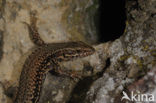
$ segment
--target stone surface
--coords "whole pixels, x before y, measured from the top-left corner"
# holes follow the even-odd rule
[[[41,96],[40,103],[67,103],[121,103],[122,91],[126,91],[129,90],[129,86],[133,85],[132,86],[140,80],[140,78],[148,76],[149,72],[154,70],[154,66],[156,62],[156,12],[155,7],[156,1],[154,0],[127,0],[126,5],[127,18],[126,25],[126,29],[123,35],[118,39],[112,42],[97,44],[99,45],[93,45],[97,52],[91,56],[81,59],[60,64],[62,68],[77,71],[82,77],[81,81],[78,79],[74,80],[68,77],[61,76],[57,75],[51,75],[49,72],[44,83],[43,90]],[[42,37],[44,41],[52,43],[53,42],[63,42],[79,40],[83,41],[90,44],[93,44],[97,42],[97,38],[96,32],[93,21],[93,14],[94,16],[98,7],[98,2],[91,0],[85,0],[81,1],[73,0],[48,0],[44,1],[18,0],[1,0],[0,4],[0,60],[0,103],[12,103],[10,98],[5,95],[3,87],[7,88],[11,86],[17,86],[20,73],[24,62],[27,57],[31,52],[31,49],[36,46],[30,41],[28,34],[28,30],[26,26],[22,23],[23,21],[29,23],[29,15],[30,11],[35,10],[38,12],[37,16],[38,20],[37,24],[38,30]],[[151,83],[151,88],[146,90],[147,94],[152,89],[154,94],[156,89],[155,85]]]
[[[51,75],[50,73],[48,73],[45,81],[43,86],[43,90],[41,96],[40,102],[38,103],[47,103],[48,101],[51,103],[66,103],[66,101],[70,101],[69,100],[72,95],[71,94],[74,89],[74,88],[79,81],[79,79],[75,79],[77,80],[64,76],[55,75]],[[84,77],[86,77],[94,75],[99,72],[102,71],[106,64],[105,63],[105,62],[107,58],[107,49],[109,46],[109,44],[100,44],[102,45],[94,46],[95,50],[96,48],[96,53],[88,57],[86,57],[82,59],[78,59],[73,61],[61,63],[61,67],[68,70],[72,70],[77,71],[78,74],[82,76],[81,80],[83,80]],[[104,52],[105,52],[105,54],[101,54]],[[93,69],[94,67],[94,71]]]
[[[136,94],[149,94],[147,95],[151,94],[155,97],[153,98],[155,101],[156,93],[156,85],[155,87],[156,81],[156,66],[154,66],[151,71],[150,71],[143,77],[137,81],[127,87],[128,90],[130,94],[131,90],[132,91]],[[152,96],[151,99],[152,101]],[[145,103],[147,102],[142,102]]]
[[[4,94],[4,90],[2,84],[0,84],[0,102],[3,103],[7,103],[7,100],[5,95]]]
[[[22,67],[25,60],[31,52],[31,49],[35,48],[34,44],[31,41],[28,35],[28,27],[21,22],[25,22],[30,23],[29,13],[33,10],[37,10],[37,19],[38,17],[37,25],[41,38],[46,42],[59,42],[76,41],[80,40],[92,44],[96,42],[96,37],[95,33],[94,24],[91,17],[93,17],[94,13],[97,8],[97,3],[93,2],[95,0],[88,0],[79,2],[74,0],[48,0],[44,1],[18,0],[0,0],[0,57],[1,61],[0,62],[0,81],[5,88],[12,86],[17,86]],[[47,102],[51,103],[53,100],[57,103],[62,103],[69,100],[71,91],[78,80],[77,81],[71,80],[73,79],[67,77],[51,76],[48,74],[44,85],[40,103]],[[86,76],[94,74],[102,70],[105,64],[104,58],[106,59],[107,54],[102,54],[103,50],[107,50],[109,44],[105,44],[107,45],[95,46],[100,53],[95,53],[95,55],[90,57],[73,61],[66,63],[62,63],[62,68],[75,70],[79,71],[82,76]],[[93,73],[89,71],[82,73],[83,68],[91,69],[90,68],[96,67],[96,69]],[[6,103],[12,103],[8,98],[2,98],[0,103],[8,102]],[[0,95],[5,96],[7,95],[0,91]]]
[[[136,81],[141,77],[148,75],[147,71],[153,71],[154,67],[156,63],[155,58],[156,58],[155,54],[156,50],[156,11],[155,7],[156,1],[154,0],[148,0],[144,1],[142,0],[138,0],[136,1],[127,1],[126,3],[127,15],[127,23],[125,32],[123,36],[113,42],[109,49],[109,55],[111,63],[111,64],[107,69],[101,78],[100,78],[94,82],[90,89],[87,93],[87,96],[85,100],[85,103],[122,103],[120,102],[127,103],[131,103],[130,101],[124,102],[126,101],[121,101],[122,95],[123,97],[122,90],[127,91],[127,87],[132,83],[133,85],[133,81]],[[149,87],[146,91],[146,93],[151,93],[150,91],[155,91],[156,87],[154,83],[147,87]],[[156,80],[156,78],[153,78],[153,80],[149,79],[142,84],[143,85],[150,85],[147,81],[151,82]],[[134,86],[133,90],[137,90]],[[152,103],[156,103],[156,100],[153,102]],[[154,96],[156,92],[153,92]],[[139,83],[137,87],[141,86],[139,85]]]
[[[0,31],[0,61],[3,55],[3,49],[2,51],[3,47],[3,31]]]

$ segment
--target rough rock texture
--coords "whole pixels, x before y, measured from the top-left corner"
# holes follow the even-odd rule
[[[75,80],[70,78],[57,75],[52,75],[48,72],[44,85],[40,100],[40,103],[113,103],[121,103],[122,91],[129,91],[134,90],[137,86],[134,84],[141,85],[146,85],[146,83],[137,83],[140,81],[146,79],[152,82],[150,87],[141,93],[148,93],[153,90],[155,95],[156,86],[155,85],[155,78],[151,72],[151,71],[155,72],[156,56],[156,0],[126,0],[127,23],[125,33],[118,39],[113,42],[103,43],[94,46],[96,53],[91,56],[73,61],[61,64],[61,68],[75,70],[82,75],[82,80],[77,79]],[[37,24],[38,30],[45,42],[64,42],[74,40],[80,40],[93,45],[97,40],[96,32],[93,21],[93,17],[98,7],[98,3],[94,0],[85,0],[81,1],[73,0],[25,0],[0,0],[0,69],[0,103],[12,103],[10,98],[4,94],[5,88],[12,86],[17,86],[19,77],[24,61],[31,52],[31,49],[35,47],[33,43],[29,39],[27,26],[22,23],[23,21],[29,23],[29,12],[36,9],[38,13],[37,16],[38,20]]]
[[[74,94],[76,93],[72,93],[73,90],[75,86],[80,81],[77,79],[72,79],[68,77],[56,75],[52,75],[49,73],[48,72],[46,79],[44,83],[43,89],[40,101],[39,103],[44,103],[49,101],[49,103],[66,103],[66,101],[70,101],[71,93]],[[61,64],[62,68],[70,70],[70,69],[73,70],[73,69],[79,73],[82,77],[82,79],[89,76],[95,75],[99,72],[102,71],[105,66],[105,62],[107,58],[107,50],[109,46],[109,44],[101,44],[103,45],[94,46],[94,47],[97,51],[96,53],[91,56],[82,59],[74,60],[76,61],[65,62]],[[81,83],[80,85],[83,85],[82,89],[84,86],[84,84]],[[104,52],[106,52],[106,54],[101,54]],[[88,82],[86,79],[85,82]],[[94,67],[94,71],[93,69]]]
[[[95,31],[92,18],[90,18],[95,12],[97,8],[97,3],[92,0],[87,0],[78,2],[74,0],[48,0],[44,1],[18,0],[0,0],[0,59],[0,83],[5,87],[0,89],[0,103],[11,103],[10,99],[6,98],[7,97],[4,92],[9,86],[14,87],[18,85],[18,81],[24,61],[31,52],[31,49],[35,47],[31,41],[28,35],[28,27],[21,22],[30,22],[29,13],[33,10],[37,10],[37,16],[38,20],[37,25],[41,38],[46,42],[63,42],[80,40],[88,43],[92,44],[96,42],[96,38]],[[61,77],[58,75],[54,75],[54,76],[49,73],[47,77],[43,87],[43,91],[41,96],[40,103],[45,103],[54,101],[57,103],[62,103],[70,99],[70,94],[75,85],[78,80],[74,80],[68,77]],[[103,51],[107,50],[109,44],[96,46],[97,51],[94,55],[87,58],[77,60],[66,63],[62,63],[62,68],[66,69],[70,69],[77,70],[83,76],[93,75],[102,70],[105,65],[106,54],[103,54]],[[85,72],[82,72],[83,68],[86,68]],[[93,68],[97,68],[92,72]]]
[[[124,35],[119,38],[119,39],[114,41],[110,47],[109,50],[111,65],[107,69],[101,78],[100,78],[94,82],[87,94],[87,96],[85,102],[88,103],[122,103],[120,102],[127,103],[131,103],[131,101],[121,101],[121,97],[123,96],[122,91],[127,91],[132,92],[130,91],[136,89],[135,87],[132,89],[126,89],[128,85],[134,81],[136,81],[141,77],[148,75],[147,71],[153,71],[154,67],[153,67],[156,63],[156,54],[155,56],[156,50],[156,8],[155,10],[156,5],[156,1],[154,0],[127,0],[126,4],[127,16],[127,22],[126,29]],[[147,86],[150,87],[143,92],[141,91],[139,92],[143,93],[151,93],[151,91],[156,89],[155,83],[152,84],[152,86]],[[152,82],[156,80],[156,78],[153,78],[154,80],[147,78],[147,81],[151,81]],[[146,81],[145,83],[141,85],[147,85]],[[156,97],[155,93],[152,94]],[[153,102],[152,103],[156,103],[156,100]],[[142,100],[141,103],[145,103]]]
[[[7,103],[7,101],[6,97],[4,93],[4,90],[2,84],[0,84],[0,102],[3,103]]]
[[[151,71],[150,71],[142,78],[135,82],[131,85],[127,87],[128,91],[132,91],[137,94],[137,93],[139,94],[143,93],[141,94],[153,94],[154,98],[152,97],[151,96],[151,100],[154,99],[155,99],[156,93],[156,86],[155,88],[156,80],[156,66],[154,67],[153,67]]]
[[[3,49],[2,51],[3,47],[3,31],[0,31],[0,60],[1,60],[3,53]]]

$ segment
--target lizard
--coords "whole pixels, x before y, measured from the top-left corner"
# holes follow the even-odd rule
[[[13,99],[14,103],[38,103],[40,96],[42,88],[42,85],[45,79],[46,74],[51,70],[53,70],[61,74],[64,74],[73,77],[73,74],[65,71],[61,72],[62,71],[59,65],[60,62],[69,61],[74,60],[78,58],[82,58],[93,54],[95,51],[95,49],[87,44],[80,41],[60,43],[45,43],[39,35],[38,30],[36,26],[37,19],[36,14],[36,12],[31,12],[30,15],[30,24],[23,22],[27,25],[29,33],[30,38],[35,45],[37,45],[36,49],[29,55],[24,64],[22,70],[20,77],[18,89],[14,101]]]

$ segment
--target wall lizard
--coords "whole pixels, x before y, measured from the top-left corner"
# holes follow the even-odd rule
[[[26,23],[29,30],[29,34],[31,39],[33,43],[37,45],[36,49],[32,52],[26,60],[23,66],[22,71],[20,77],[19,85],[18,90],[16,96],[14,100],[14,103],[38,103],[39,100],[42,87],[42,85],[45,79],[46,73],[51,70],[54,70],[59,73],[67,75],[72,76],[72,73],[69,73],[65,71],[61,72],[61,70],[59,64],[60,62],[65,61],[69,61],[78,58],[80,58],[88,56],[94,53],[95,51],[96,50],[92,47],[80,41],[76,42],[56,43],[46,43],[41,39],[37,30],[36,24],[37,20],[36,16],[36,12],[31,12],[30,15],[30,25]]]

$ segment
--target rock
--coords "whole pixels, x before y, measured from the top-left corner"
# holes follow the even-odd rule
[[[155,1],[145,1],[140,0],[136,1],[127,1],[126,3],[127,15],[127,24],[126,29],[123,36],[122,35],[119,39],[115,40],[109,48],[110,62],[111,64],[106,70],[102,77],[98,79],[91,85],[90,89],[87,93],[86,100],[85,98],[85,103],[121,103],[122,93],[124,91],[128,91],[128,89],[126,89],[133,81],[137,81],[139,77],[148,76],[147,70],[148,71],[152,71],[154,70],[154,66],[156,63],[155,58],[156,58],[155,54],[156,48],[156,27],[156,19],[154,7],[155,5]],[[155,86],[153,82],[150,87],[146,89],[147,93],[151,93],[151,90],[155,91]],[[143,84],[144,86],[148,84],[149,83],[145,81]],[[147,81],[151,82],[154,80],[149,79]],[[133,87],[133,90],[139,90],[135,88],[137,87]],[[153,94],[155,94],[154,91]],[[125,103],[124,100],[123,103]],[[139,84],[138,87],[140,86]]]
[[[3,31],[0,30],[0,61],[3,55],[3,51],[2,49],[3,47]]]
[[[37,1],[13,0],[10,1],[6,0],[1,0],[0,3],[0,60],[1,58],[0,65],[0,82],[7,88],[11,86],[18,86],[19,77],[21,72],[22,67],[26,59],[31,52],[33,48],[35,48],[34,44],[31,41],[28,34],[28,29],[26,25],[21,22],[25,22],[30,23],[30,18],[29,13],[34,10],[37,10],[37,19],[38,17],[37,26],[41,37],[46,43],[59,42],[76,41],[80,40],[90,44],[97,42],[97,39],[95,33],[94,24],[91,17],[95,14],[98,4],[93,2],[93,0],[89,0],[78,2],[74,0],[70,0],[66,1],[62,0],[42,1]],[[70,94],[76,83],[71,78],[65,77],[50,76],[48,73],[45,83],[43,87],[43,96],[41,96],[40,102],[50,102],[54,101],[57,103],[61,102],[62,103],[70,99]],[[97,50],[100,54],[97,53],[93,56],[83,59],[83,61],[80,59],[76,61],[72,61],[68,63],[62,63],[62,68],[66,69],[73,68],[73,70],[78,70],[82,76],[86,76],[90,75],[95,74],[103,69],[105,62],[103,59],[107,59],[106,54],[102,54],[109,44],[99,46],[94,47],[101,50]],[[91,72],[90,68],[96,68],[94,72]],[[82,71],[85,67],[87,72],[83,73]],[[6,94],[0,91],[0,95],[4,95]],[[7,102],[10,103],[9,99],[6,99]],[[1,99],[0,103],[4,103]],[[80,65],[76,64],[80,62]]]
[[[0,82],[0,102],[3,103],[9,103],[7,102],[11,99],[7,98],[8,97],[4,94],[5,90],[4,92],[4,87]]]
[[[133,1],[126,1],[127,23],[125,31],[123,35],[118,39],[112,42],[102,43],[92,46],[96,49],[96,53],[88,57],[81,59],[64,63],[61,64],[62,69],[65,69],[77,71],[82,77],[81,81],[78,79],[74,80],[68,77],[64,77],[57,75],[51,75],[49,72],[44,83],[42,92],[40,100],[40,103],[46,102],[63,103],[67,102],[72,103],[121,103],[123,89],[125,92],[129,90],[129,86],[133,85],[133,82],[138,81],[142,77],[148,77],[148,71],[153,71],[156,63],[156,34],[156,27],[155,0],[145,1],[141,0]],[[93,0],[76,1],[74,0],[58,0],[36,1],[26,0],[28,1],[20,0],[11,0],[9,1],[3,0],[0,3],[0,12],[1,10],[0,19],[0,60],[0,82],[6,87],[18,85],[18,81],[21,71],[23,65],[25,60],[31,52],[31,49],[35,48],[35,46],[31,41],[28,35],[28,27],[21,22],[30,23],[29,13],[33,10],[37,10],[37,17],[38,19],[37,24],[38,30],[43,40],[49,43],[56,42],[63,42],[80,40],[90,44],[94,44],[98,42],[97,32],[95,28],[96,28],[93,22],[93,15],[95,15],[98,8],[98,3]],[[4,92],[5,91],[0,85],[0,103],[11,103],[10,99],[6,96]],[[155,87],[152,83],[150,89],[154,91],[153,94],[155,94]],[[6,81],[8,81],[8,86],[6,86]]]
[[[84,82],[88,82],[88,80],[84,79],[83,78],[94,75],[95,75],[99,72],[104,70],[103,69],[105,66],[105,62],[107,58],[107,49],[109,46],[109,44],[100,44],[102,45],[94,46],[96,50],[96,53],[95,53],[91,56],[81,59],[73,60],[75,61],[66,62],[62,63],[61,67],[64,69],[70,70],[77,71],[78,74],[82,76],[81,80],[77,79],[75,80],[71,78],[63,76],[55,75],[48,74],[43,86],[40,102],[39,103],[49,102],[52,103],[52,102],[57,103],[66,103],[66,101],[71,101],[69,100],[73,97],[72,96],[71,94],[73,90],[76,90],[75,86],[78,84],[81,85],[83,85],[80,89],[80,91],[83,90],[84,86],[84,85],[78,82],[84,80]],[[105,54],[102,53],[105,52]],[[73,95],[75,94],[74,92]]]

